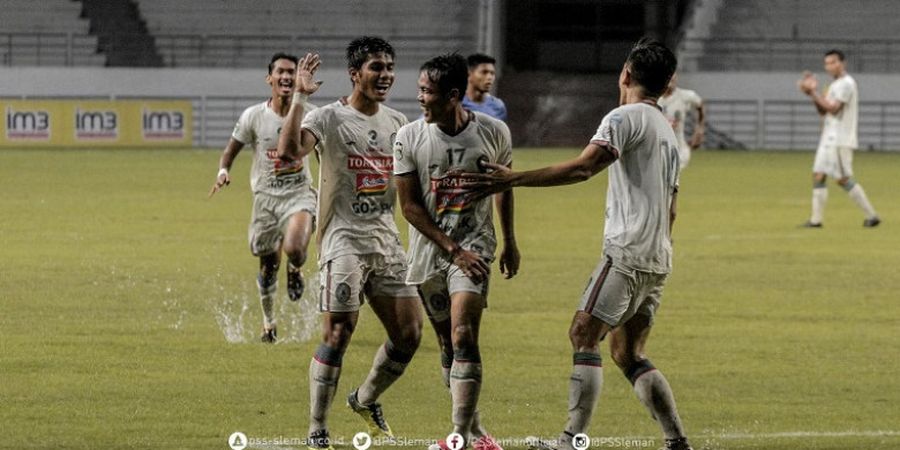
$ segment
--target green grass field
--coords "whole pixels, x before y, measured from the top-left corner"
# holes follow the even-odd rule
[[[0,448],[227,448],[226,437],[238,430],[257,440],[295,440],[291,448],[307,435],[307,367],[318,337],[297,304],[288,304],[281,280],[283,343],[269,347],[256,341],[261,319],[254,284],[257,263],[245,241],[250,209],[247,154],[239,156],[233,185],[209,200],[205,197],[215,174],[219,151],[0,151]],[[672,384],[685,425],[697,449],[900,449],[900,324],[900,253],[899,154],[858,153],[854,168],[885,223],[875,230],[862,228],[863,213],[833,184],[823,230],[800,229],[809,211],[811,153],[698,152],[683,177],[675,239],[676,261],[648,352]],[[484,421],[496,437],[513,440],[529,435],[557,436],[565,421],[571,354],[566,331],[583,286],[599,257],[606,179],[603,174],[580,186],[517,190],[517,228],[523,259],[520,275],[511,281],[495,278],[482,332],[485,381],[480,404]],[[434,335],[426,328],[423,345],[406,374],[382,399],[394,432],[408,439],[437,439],[450,432],[449,396],[441,383]],[[659,448],[662,435],[613,365],[604,346],[605,383],[590,435],[630,439],[605,442],[601,448]],[[343,405],[343,397],[362,380],[384,335],[373,315],[365,310],[348,354],[330,422],[332,437],[348,441],[363,425]],[[573,156],[577,150],[517,150],[516,167],[531,168]]]

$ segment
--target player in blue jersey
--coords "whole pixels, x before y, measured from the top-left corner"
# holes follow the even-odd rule
[[[463,108],[472,111],[481,112],[502,121],[507,121],[507,111],[504,102],[500,99],[490,94],[496,76],[495,59],[485,54],[476,53],[467,57],[468,71],[468,86],[462,102]]]

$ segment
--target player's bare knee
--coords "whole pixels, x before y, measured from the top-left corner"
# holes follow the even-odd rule
[[[333,348],[338,349],[344,349],[349,345],[354,329],[353,323],[348,322],[342,322],[338,323],[333,323],[325,331],[323,339],[324,343]]]
[[[306,261],[307,257],[307,253],[305,249],[299,248],[286,248],[285,252],[289,260],[294,267],[300,267],[304,265]]]
[[[595,352],[599,346],[600,337],[595,331],[589,322],[576,317],[569,329],[569,338],[574,351],[579,352]]]
[[[461,349],[466,349],[477,348],[477,341],[474,328],[472,325],[466,324],[460,324],[453,327],[452,340],[452,344],[454,351],[458,351]]]
[[[396,346],[406,352],[410,353],[414,353],[417,349],[421,341],[421,324],[416,324],[413,323],[404,325],[400,332],[398,342],[394,342]]]
[[[625,371],[639,360],[639,356],[630,349],[625,346],[611,346],[610,353],[613,360],[617,367],[623,371]]]

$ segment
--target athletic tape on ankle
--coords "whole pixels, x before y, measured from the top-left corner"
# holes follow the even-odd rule
[[[337,349],[335,349],[323,343],[319,345],[315,353],[314,358],[320,363],[334,367],[341,367],[342,363],[343,352]]]
[[[625,371],[625,374],[631,383],[633,385],[640,376],[656,369],[654,365],[647,359],[645,359],[636,362]]]

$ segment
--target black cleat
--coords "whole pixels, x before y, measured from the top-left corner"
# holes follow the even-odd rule
[[[270,329],[264,328],[260,338],[261,342],[266,343],[275,343],[277,339],[277,330],[274,326]]]
[[[824,224],[820,223],[816,223],[808,220],[809,221],[807,221],[801,225],[801,227],[806,228],[822,228]]]
[[[330,436],[327,430],[323,429],[314,432],[310,434],[307,440],[307,446],[309,450],[334,450],[334,448],[331,444]]]
[[[290,265],[288,265],[287,276],[287,291],[290,300],[295,302],[301,299],[305,289],[305,282],[299,269],[295,271],[290,269]]]
[[[870,228],[878,226],[881,222],[879,217],[875,216],[875,217],[865,219],[863,223],[863,227]]]

